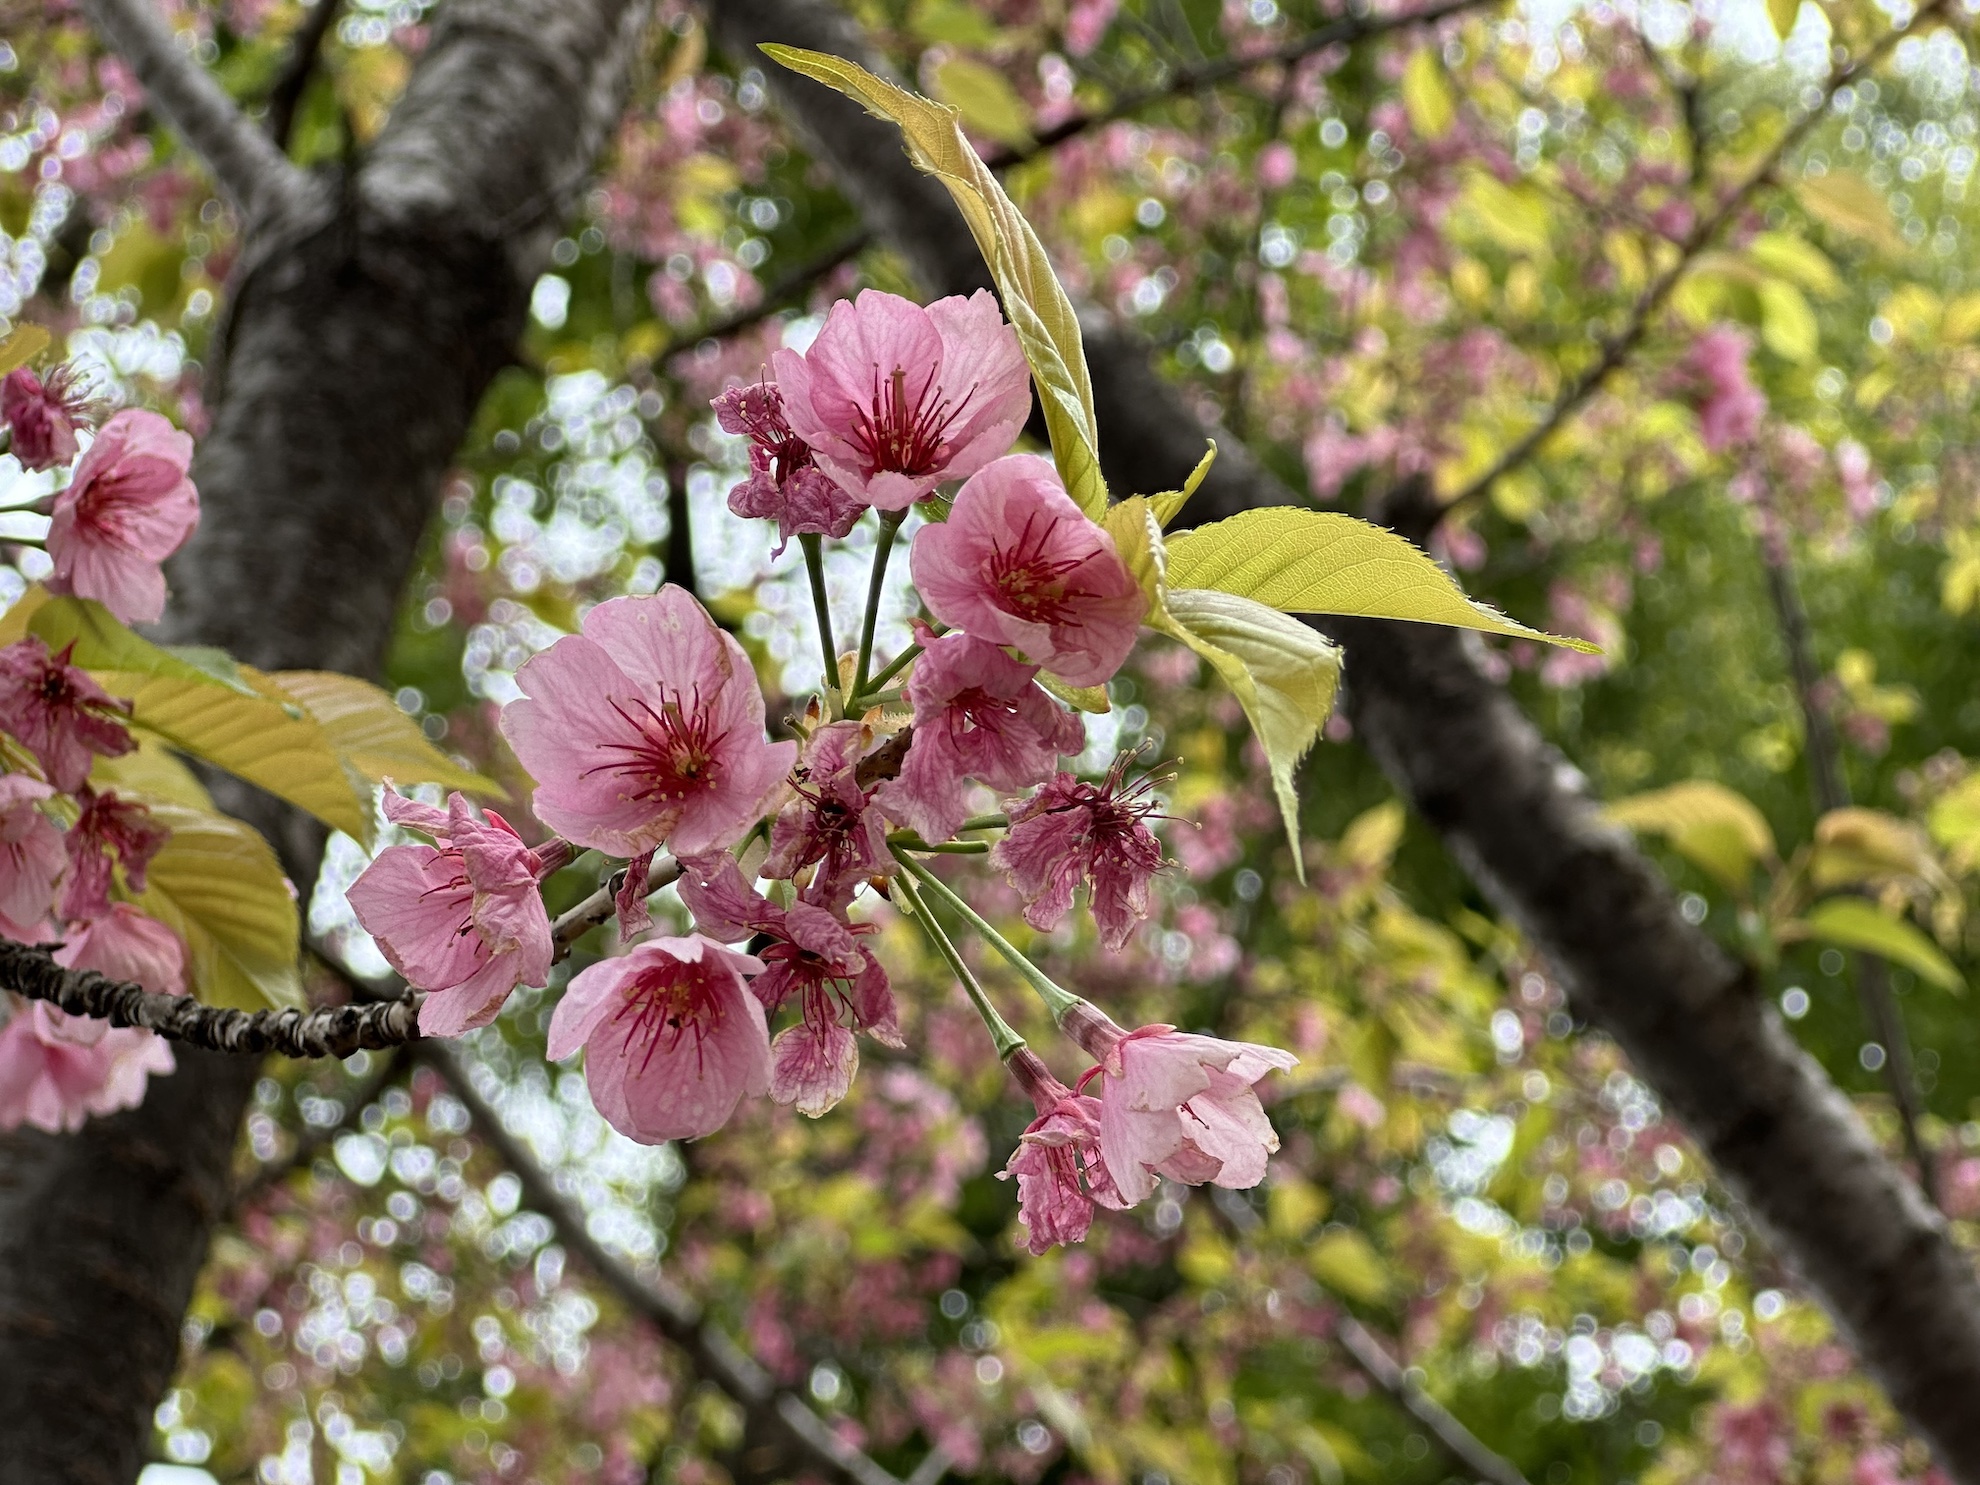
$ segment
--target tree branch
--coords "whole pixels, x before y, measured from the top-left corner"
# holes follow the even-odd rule
[[[1853,1340],[1866,1366],[1963,1485],[1980,1485],[1980,1283],[1938,1215],[1877,1146],[1853,1108],[1756,994],[1748,972],[1679,913],[1673,891],[1624,833],[1604,820],[1584,781],[1476,665],[1460,634],[1426,625],[1337,620],[1322,626],[1349,654],[1349,708],[1358,736],[1499,909],[1520,926],[1571,988],[1579,1012],[1612,1035]],[[932,292],[969,293],[989,278],[945,191],[906,160],[896,131],[824,88],[773,69],[768,83],[871,226],[897,248]],[[1108,316],[1082,315],[1107,478],[1118,491],[1173,489],[1200,456],[1209,429]],[[816,0],[726,0],[705,10],[719,41],[737,58],[772,40],[882,65],[853,23]],[[1220,442],[1221,454],[1184,517],[1203,522],[1256,506],[1295,503],[1295,495],[1238,442]],[[1411,517],[1419,535],[1436,517],[1432,502]]]
[[[1416,26],[1429,25],[1499,2],[1495,0],[1440,0],[1436,3],[1406,14],[1350,16],[1328,23],[1277,47],[1255,54],[1228,56],[1176,69],[1164,84],[1124,94],[1103,109],[1090,114],[1076,114],[1043,131],[1026,147],[999,151],[986,158],[986,165],[999,170],[1023,163],[1076,136],[1133,115],[1156,104],[1203,92],[1221,83],[1274,66],[1295,64],[1332,46],[1352,44]]]
[[[83,0],[82,8],[101,37],[122,56],[136,74],[152,106],[169,121],[208,168],[244,217],[251,219],[278,216],[304,196],[308,182],[267,136],[255,127],[222,88],[188,52],[148,0]]]
[[[204,1050],[250,1056],[274,1053],[298,1058],[345,1057],[364,1049],[385,1049],[418,1039],[419,996],[382,1003],[321,1008],[306,1012],[295,1010],[249,1012],[203,1004],[188,996],[157,994],[133,983],[115,981],[94,971],[69,969],[58,964],[47,949],[0,939],[0,987],[32,1000],[45,1001],[70,1014],[106,1020],[116,1027],[137,1027]]]
[[[902,1485],[898,1479],[840,1436],[799,1398],[778,1388],[763,1367],[709,1321],[695,1300],[663,1279],[646,1280],[592,1237],[582,1211],[558,1190],[554,1181],[476,1089],[451,1046],[432,1041],[421,1043],[413,1053],[442,1075],[468,1111],[481,1136],[522,1185],[524,1203],[553,1222],[561,1242],[632,1310],[681,1351],[695,1371],[731,1396],[746,1412],[742,1462],[752,1475],[769,1479],[786,1470],[811,1471],[842,1485]],[[754,1456],[766,1449],[775,1457],[759,1461]]]
[[[800,299],[817,283],[842,265],[854,259],[872,243],[872,234],[863,231],[853,233],[838,244],[786,273],[765,289],[756,304],[709,323],[682,336],[680,346],[684,351],[709,340],[725,340],[750,329]]]
[[[290,143],[297,110],[317,67],[323,43],[334,25],[343,0],[315,0],[314,5],[291,37],[289,54],[281,72],[268,92],[265,124],[268,135],[278,148],[286,151]]]
[[[1606,383],[1647,336],[1651,322],[1701,254],[1710,247],[1824,117],[1837,91],[1878,64],[1902,39],[1942,11],[1946,0],[1929,0],[1908,23],[1890,28],[1867,52],[1831,70],[1817,105],[1804,111],[1753,169],[1713,211],[1699,220],[1679,245],[1677,258],[1640,295],[1623,330],[1603,341],[1596,361],[1570,382],[1538,424],[1510,447],[1488,469],[1445,503],[1445,514],[1484,498],[1500,480],[1528,462]]]
[[[1490,1485],[1530,1485],[1520,1470],[1505,1458],[1488,1448],[1436,1399],[1427,1393],[1354,1316],[1342,1309],[1335,1323],[1335,1335],[1359,1369],[1430,1433],[1450,1457],[1472,1475]]]

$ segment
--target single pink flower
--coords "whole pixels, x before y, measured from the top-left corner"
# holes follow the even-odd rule
[[[1146,595],[1119,555],[1110,535],[1082,512],[1066,492],[1051,461],[1036,455],[1009,455],[985,467],[959,490],[948,522],[929,525],[917,534],[911,552],[912,579],[931,612],[945,624],[1018,651],[1076,687],[1103,683],[1116,672],[1132,648],[1146,607]]]
[[[885,843],[885,824],[868,788],[859,783],[858,768],[869,734],[860,722],[832,723],[815,730],[804,747],[794,782],[794,797],[779,814],[772,828],[771,849],[760,874],[770,879],[790,879],[815,862],[817,868],[803,895],[807,901],[837,913],[849,905],[862,880],[891,871],[895,863]]]
[[[160,564],[185,542],[199,522],[198,495],[188,475],[194,441],[157,413],[129,408],[112,415],[78,463],[67,487],[56,496],[47,542],[54,569],[47,586],[53,591],[97,600],[125,623],[149,623],[162,616],[167,589]]]
[[[50,785],[22,774],[0,776],[0,933],[27,942],[53,909],[56,888],[68,862],[62,832],[37,805],[55,792]]]
[[[642,1144],[697,1138],[723,1127],[743,1097],[762,1095],[770,1086],[770,1052],[763,1008],[744,986],[743,975],[760,971],[761,961],[699,936],[655,938],[616,958],[600,961],[574,976],[551,1018],[547,1055],[558,1061],[586,1048],[586,1079],[599,1113],[616,1128]]]
[[[1011,447],[1030,410],[1029,374],[1017,339],[988,291],[942,299],[924,308],[898,296],[868,288],[855,300],[835,303],[814,343],[803,354],[781,348],[771,362],[790,426],[810,447],[817,464],[845,489],[881,510],[904,510],[945,481],[969,477]]]
[[[45,383],[27,367],[16,368],[0,380],[0,422],[5,424],[11,435],[9,450],[26,470],[37,471],[68,464],[77,454],[76,428],[91,421],[88,398],[71,368],[65,365],[53,370]]]
[[[1090,1229],[1095,1204],[1117,1210],[1127,1207],[1100,1153],[1100,1100],[1076,1094],[1053,1076],[1043,1061],[1027,1048],[1019,1048],[1005,1063],[1033,1101],[1038,1117],[1027,1127],[999,1179],[1017,1179],[1021,1222],[1027,1231],[1027,1249],[1040,1256],[1054,1246],[1082,1242]]]
[[[65,838],[69,872],[60,907],[61,917],[71,921],[92,921],[110,912],[113,881],[112,855],[121,866],[131,892],[140,893],[145,889],[148,864],[169,838],[170,830],[153,822],[148,807],[108,791],[99,793],[85,786],[79,795],[83,808]]]
[[[1728,325],[1715,325],[1699,335],[1685,361],[1685,367],[1698,386],[1698,412],[1702,442],[1709,451],[1716,452],[1753,440],[1768,409],[1767,397],[1751,382],[1748,363],[1751,344],[1746,334]]]
[[[765,741],[763,695],[745,652],[685,590],[671,584],[653,596],[615,598],[588,611],[579,635],[566,636],[526,663],[516,677],[525,697],[505,707],[500,726],[524,767],[538,780],[533,807],[544,824],[575,843],[629,858],[666,844],[677,857],[695,856],[733,846],[763,813],[796,759],[796,743]]]
[[[456,1036],[492,1021],[518,984],[546,984],[554,958],[552,931],[537,883],[555,864],[527,847],[509,824],[491,810],[486,823],[476,818],[462,794],[451,794],[447,811],[402,796],[388,786],[383,801],[387,819],[433,837],[437,845],[405,844],[386,847],[349,888],[347,898],[358,920],[409,984],[429,992],[420,1010],[420,1029],[427,1036]]]
[[[866,509],[866,503],[849,493],[817,467],[810,447],[792,431],[784,412],[782,393],[774,382],[734,387],[712,400],[719,424],[725,431],[750,438],[750,478],[731,489],[727,505],[736,516],[776,520],[780,536],[772,558],[780,555],[793,535],[813,534],[844,538]]]
[[[171,1073],[176,1065],[169,1045],[147,1029],[114,1027],[104,1020],[69,1015],[46,1003],[14,1001],[14,1013],[0,1032],[0,1129],[14,1129],[25,1123],[52,1133],[75,1132],[91,1115],[103,1115],[141,1104],[150,1075]],[[116,980],[135,982],[156,993],[185,994],[185,950],[174,932],[127,904],[117,904],[109,914],[70,934],[55,958],[68,967],[94,970]]]
[[[1091,885],[1091,908],[1106,948],[1117,952],[1148,909],[1149,880],[1165,863],[1161,845],[1144,822],[1157,810],[1149,776],[1124,785],[1125,753],[1098,787],[1061,771],[1033,796],[1008,810],[1009,832],[993,848],[990,858],[1025,900],[1025,921],[1044,932],[1056,928],[1070,909],[1075,888],[1084,882]]]
[[[772,1014],[795,995],[800,1005],[800,1020],[779,1033],[772,1044],[771,1098],[816,1118],[834,1106],[846,1095],[859,1065],[855,1029],[895,1049],[903,1046],[895,1000],[884,968],[860,940],[871,927],[849,925],[832,912],[801,899],[786,910],[751,889],[732,858],[721,855],[695,863],[680,879],[679,892],[702,934],[729,943],[755,938],[763,968],[750,985],[758,1001]]]
[[[884,812],[933,843],[947,839],[968,815],[967,782],[972,777],[1004,793],[1026,788],[1053,775],[1061,755],[1077,754],[1085,744],[1081,720],[1034,683],[1038,667],[1015,661],[989,640],[959,633],[935,637],[924,628],[920,632],[924,646],[906,690],[914,711],[914,734],[898,777],[880,788],[876,797]]]
[[[68,663],[72,646],[53,656],[40,638],[32,635],[0,650],[0,726],[34,754],[55,789],[72,794],[81,788],[88,776],[94,755],[120,756],[134,750],[135,743],[119,717],[130,715],[129,703],[112,698],[88,674]]]
[[[1079,1087],[1100,1078],[1100,1141],[1105,1162],[1124,1198],[1132,1205],[1154,1191],[1158,1175],[1190,1184],[1210,1183],[1233,1189],[1250,1188],[1265,1177],[1268,1155],[1278,1148],[1278,1140],[1252,1086],[1269,1071],[1297,1066],[1297,1057],[1280,1049],[1189,1034],[1156,1023],[1129,1033],[1085,1001],[1064,1017],[1063,1028],[1099,1063],[1081,1079]]]

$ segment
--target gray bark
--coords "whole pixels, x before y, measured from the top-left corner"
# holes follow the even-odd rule
[[[492,374],[513,356],[532,285],[567,207],[617,115],[643,5],[636,0],[450,0],[393,118],[352,180],[304,179],[295,193],[254,183],[266,161],[232,133],[218,169],[253,212],[211,401],[216,418],[193,469],[204,507],[200,532],[173,566],[172,635],[223,646],[255,665],[376,673],[439,481]],[[0,1143],[0,1485],[121,1485],[137,1475],[150,1445],[150,1414],[177,1365],[181,1318],[215,1221],[226,1212],[235,1135],[256,1074],[255,1060],[178,1049],[178,1073],[155,1081],[143,1107],[59,1139],[24,1130]],[[200,147],[217,129],[213,93],[180,47],[166,44],[133,55],[154,102]],[[320,832],[267,798],[234,788],[222,802],[268,832],[306,896],[320,854]],[[92,12],[120,42],[147,19],[128,0],[100,0]]]
[[[1410,624],[1331,620],[1319,626],[1346,648],[1349,714],[1367,747],[1491,900],[1545,952],[1585,1018],[1612,1035],[1713,1161],[1724,1180],[1840,1323],[1869,1369],[1959,1482],[1980,1484],[1980,1282],[1917,1187],[1881,1152],[1849,1103],[1761,1000],[1749,972],[1679,914],[1671,888],[1623,832],[1603,822],[1585,781],[1474,663],[1467,639],[1454,631]],[[895,129],[818,85],[764,63],[774,94],[874,230],[896,247],[932,293],[969,293],[989,278],[943,188],[908,163]],[[1127,334],[1099,315],[1083,316],[1107,478],[1119,494],[1175,488],[1215,432]],[[877,64],[855,24],[819,0],[729,0],[708,10],[718,40],[741,62],[762,42],[789,43]],[[1217,433],[1222,454],[1186,515],[1197,522],[1297,498],[1236,441]]]

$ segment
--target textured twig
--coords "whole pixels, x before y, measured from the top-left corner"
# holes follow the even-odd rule
[[[1071,138],[1135,114],[1148,107],[1207,90],[1219,84],[1272,66],[1296,64],[1332,46],[1353,44],[1407,28],[1431,24],[1493,4],[1498,0],[1442,0],[1438,3],[1406,14],[1349,16],[1321,26],[1275,48],[1253,54],[1228,56],[1176,69],[1164,84],[1125,94],[1101,110],[1088,114],[1077,114],[1039,133],[1029,146],[994,153],[985,160],[995,170],[1024,162]]]
[[[731,1396],[748,1414],[743,1449],[750,1472],[770,1479],[776,1472],[746,1458],[764,1447],[776,1452],[784,1469],[814,1472],[844,1485],[901,1485],[897,1478],[842,1438],[800,1399],[778,1388],[764,1368],[707,1319],[696,1301],[663,1279],[647,1280],[591,1236],[583,1212],[558,1190],[553,1179],[477,1090],[452,1049],[441,1042],[423,1042],[414,1052],[443,1076],[468,1111],[481,1136],[522,1185],[524,1203],[553,1222],[561,1242],[627,1305],[682,1351],[696,1372]]]
[[[346,1057],[359,1050],[394,1047],[418,1039],[418,997],[363,1006],[326,1007],[306,1012],[296,1010],[248,1012],[203,1004],[189,997],[152,993],[133,983],[114,981],[94,971],[67,969],[56,962],[49,950],[0,939],[0,989],[49,1003],[70,1014],[108,1020],[113,1026],[142,1028],[175,1041],[212,1051],[244,1055],[275,1053],[297,1058]]]
[[[624,868],[614,872],[599,889],[559,916],[551,926],[557,962],[567,957],[572,947],[584,934],[610,920],[616,911],[616,895],[624,882]],[[649,870],[647,880],[650,895],[678,879],[681,868],[672,857],[657,857]]]
[[[1492,1485],[1530,1485],[1521,1471],[1505,1458],[1488,1448],[1396,1362],[1371,1332],[1351,1315],[1342,1310],[1335,1323],[1335,1335],[1360,1370],[1431,1434],[1441,1448],[1468,1473]]]
[[[334,24],[343,0],[315,0],[314,4],[290,39],[290,51],[283,68],[268,93],[265,124],[269,136],[279,148],[286,150],[290,142],[297,110],[317,66],[322,45]]]
[[[239,209],[249,219],[273,215],[303,197],[306,180],[267,135],[257,129],[221,87],[187,51],[149,0],[83,0],[83,9],[100,35],[124,57],[145,89],[149,102],[177,129]]]
[[[1824,118],[1837,91],[1879,63],[1901,39],[1938,14],[1946,0],[1930,0],[1909,23],[1891,28],[1865,53],[1833,69],[1821,91],[1820,102],[1803,113],[1785,132],[1759,163],[1712,212],[1700,219],[1679,245],[1678,256],[1640,295],[1623,330],[1603,340],[1597,360],[1570,382],[1538,424],[1503,453],[1497,461],[1445,504],[1446,513],[1485,497],[1501,479],[1527,463],[1625,363],[1647,334],[1653,319],[1701,255],[1773,177],[1786,158]]]

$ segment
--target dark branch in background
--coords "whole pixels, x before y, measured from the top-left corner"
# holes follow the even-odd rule
[[[1527,463],[1625,363],[1649,332],[1651,322],[1701,254],[1726,229],[1826,115],[1836,91],[1877,65],[1902,39],[1939,14],[1947,0],[1929,0],[1909,23],[1891,28],[1861,56],[1833,68],[1821,91],[1820,101],[1792,123],[1759,163],[1711,213],[1702,217],[1679,245],[1677,258],[1640,295],[1623,330],[1603,340],[1598,358],[1568,385],[1538,424],[1509,448],[1488,469],[1444,504],[1446,513],[1484,498],[1502,478]]]
[[[1162,85],[1122,94],[1105,108],[1090,114],[1077,114],[1037,134],[1030,146],[996,152],[985,159],[993,169],[1004,169],[1029,160],[1071,138],[1131,116],[1151,106],[1208,90],[1220,84],[1270,67],[1295,64],[1335,45],[1349,45],[1399,30],[1431,24],[1494,4],[1499,0],[1441,0],[1437,3],[1406,14],[1347,17],[1319,27],[1275,48],[1253,54],[1224,57],[1176,68]]]
[[[341,8],[342,0],[316,0],[290,39],[290,50],[283,67],[267,95],[267,114],[264,122],[269,136],[279,149],[286,151],[291,141],[297,110],[317,68],[322,46],[333,27]]]
[[[1428,1431],[1444,1451],[1467,1472],[1490,1485],[1530,1485],[1523,1474],[1509,1461],[1484,1445],[1436,1399],[1428,1394],[1388,1352],[1370,1331],[1343,1308],[1335,1322],[1334,1334],[1360,1370]]]
[[[236,1188],[231,1207],[237,1213],[312,1161],[359,1121],[364,1111],[405,1074],[411,1062],[405,1048],[393,1048],[362,1079],[339,1095],[344,1114],[327,1126],[309,1126],[297,1135],[293,1148],[286,1155],[269,1161],[245,1177]]]
[[[861,231],[852,234],[834,247],[783,274],[764,289],[756,303],[685,334],[681,339],[681,351],[685,352],[704,342],[728,339],[756,326],[766,319],[800,302],[816,284],[838,268],[851,261],[872,244],[871,234]]]
[[[209,169],[243,216],[251,219],[278,215],[301,200],[307,187],[303,177],[267,136],[253,126],[221,87],[190,54],[148,0],[83,0],[82,8],[99,34],[125,58],[144,87],[149,104],[167,119]]]
[[[693,1369],[736,1401],[745,1411],[744,1442],[736,1463],[739,1480],[767,1480],[808,1472],[842,1485],[902,1485],[896,1477],[842,1438],[798,1397],[780,1389],[759,1363],[706,1318],[698,1302],[662,1279],[645,1279],[591,1236],[583,1212],[557,1188],[553,1179],[477,1090],[451,1046],[428,1040],[412,1053],[441,1075],[466,1108],[483,1139],[521,1184],[524,1204],[551,1220],[562,1243],[633,1311],[682,1352]],[[914,1476],[928,1485],[942,1473],[939,1467],[932,1476],[917,1468]]]
[[[143,1028],[177,1042],[215,1052],[253,1056],[275,1053],[297,1058],[346,1057],[358,1050],[391,1048],[419,1038],[417,998],[360,1006],[328,1007],[306,1012],[295,1010],[249,1012],[203,1004],[187,996],[152,993],[133,983],[114,981],[94,971],[64,968],[45,949],[0,939],[0,987],[32,1000],[45,1001],[70,1014],[107,1020],[114,1026]]]
[[[1605,821],[1585,779],[1558,754],[1471,658],[1476,641],[1446,629],[1407,623],[1331,620],[1321,627],[1346,648],[1349,714],[1357,735],[1495,905],[1524,932],[1569,987],[1578,1012],[1611,1035],[1856,1346],[1864,1364],[1961,1485],[1980,1483],[1980,1282],[1938,1215],[1877,1145],[1851,1105],[1760,998],[1750,972],[1681,915],[1672,889],[1623,831]],[[968,293],[989,279],[943,188],[907,162],[896,130],[822,87],[772,68],[767,79],[778,99],[873,229],[891,242],[934,294]],[[1082,314],[1107,479],[1121,493],[1174,488],[1201,455],[1208,429],[1181,394],[1154,371],[1144,348],[1106,316]],[[853,22],[817,0],[726,0],[704,8],[713,32],[734,58],[753,60],[760,42],[790,43],[884,67]],[[1240,443],[1220,441],[1221,454],[1184,518],[1202,521],[1297,498]],[[1439,510],[1421,490],[1395,523],[1421,541]]]
[[[1817,809],[1822,815],[1849,806],[1851,797],[1838,734],[1828,710],[1822,703],[1811,628],[1799,594],[1785,531],[1763,531],[1758,544],[1803,720],[1811,789]],[[1859,952],[1855,957],[1857,991],[1871,1035],[1886,1049],[1884,1076],[1898,1113],[1905,1142],[1915,1164],[1922,1189],[1935,1206],[1942,1208],[1935,1165],[1919,1131],[1925,1108],[1915,1074],[1909,1035],[1891,985],[1887,963],[1877,955]]]

